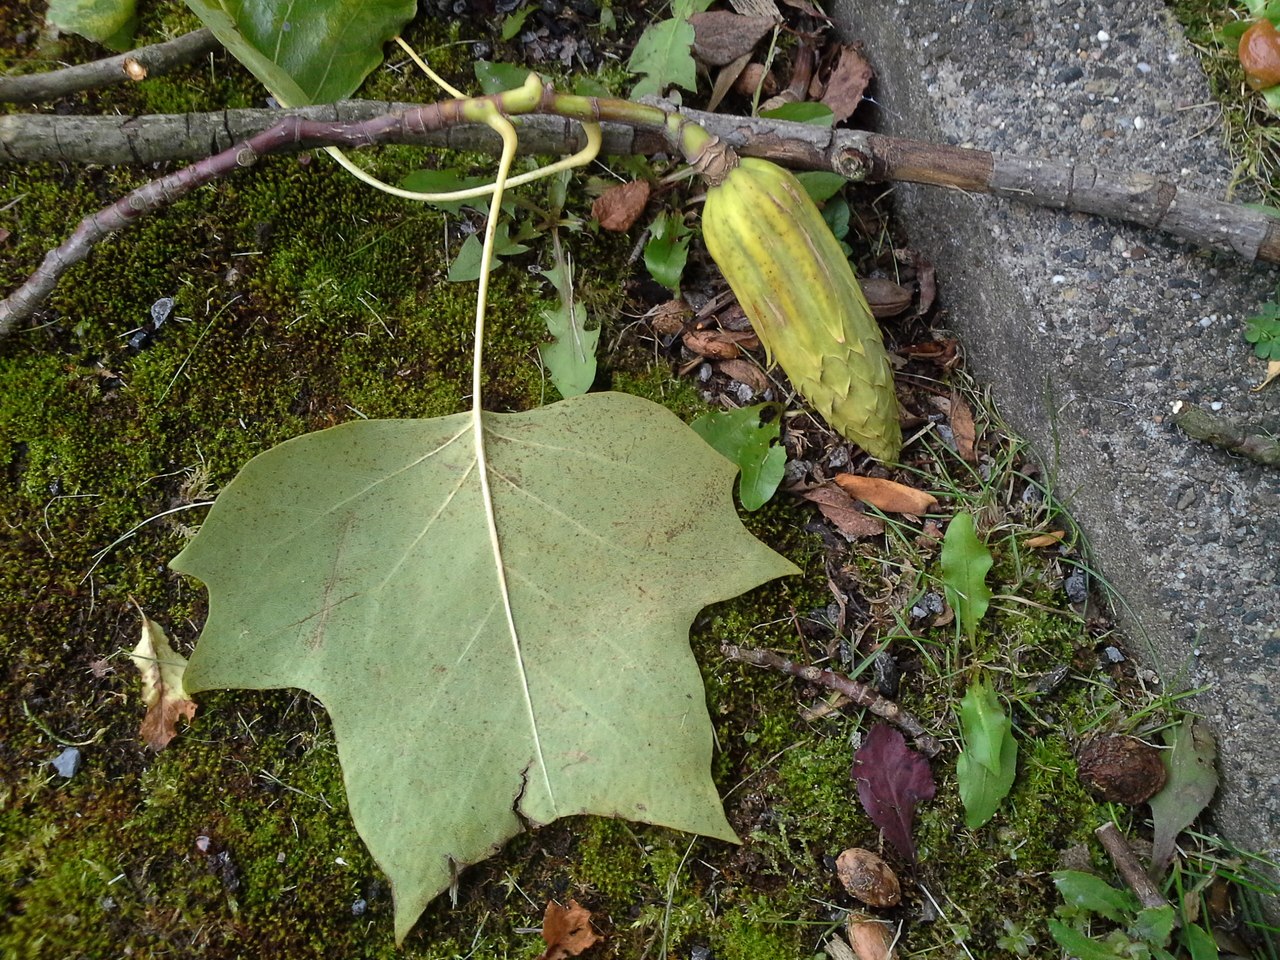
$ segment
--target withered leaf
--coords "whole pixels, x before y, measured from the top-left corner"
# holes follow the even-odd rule
[[[717,362],[716,368],[736,381],[747,385],[757,394],[761,394],[770,387],[770,382],[767,376],[754,364],[746,360],[738,359],[728,359]]]
[[[959,394],[953,393],[950,406],[950,424],[958,453],[965,461],[973,463],[977,461],[976,445],[976,428],[973,415],[968,405]]]
[[[687,303],[680,299],[673,299],[664,302],[653,308],[648,315],[651,324],[655,332],[664,337],[670,337],[680,333],[684,330],[686,325],[692,318],[693,314]]]
[[[885,837],[903,857],[912,863],[916,862],[916,850],[911,836],[916,804],[934,798],[936,787],[928,761],[924,756],[908,747],[902,734],[888,724],[878,723],[867,734],[855,755],[851,775],[856,784],[859,800],[871,819],[883,832]]]
[[[1024,543],[1026,547],[1034,549],[1058,545],[1062,542],[1065,536],[1065,530],[1056,530],[1043,534],[1037,535],[1027,539]]]
[[[864,93],[874,74],[870,65],[857,47],[850,45],[844,45],[828,80],[821,101],[833,111],[835,124],[841,123],[853,114],[863,97]]]
[[[1277,379],[1280,375],[1280,360],[1273,360],[1268,363],[1267,370],[1264,380],[1258,386],[1252,389],[1255,392],[1260,391]]]
[[[834,477],[836,483],[851,496],[883,511],[920,516],[937,506],[937,500],[929,493],[893,481],[841,472]]]
[[[700,356],[715,359],[733,359],[739,357],[742,349],[754,349],[760,343],[753,333],[710,329],[687,331],[683,337],[684,345],[692,352]]]
[[[757,42],[774,26],[775,20],[769,17],[745,16],[728,11],[711,11],[691,15],[688,22],[693,26],[695,37],[693,47],[695,58],[711,66],[724,66],[751,52]]]
[[[638,180],[612,187],[606,191],[593,202],[592,215],[600,224],[603,229],[614,232],[624,232],[630,229],[643,212],[650,196],[651,189],[648,181]]]
[[[177,721],[180,716],[190,722],[195,718],[196,705],[183,690],[182,679],[188,661],[173,649],[163,629],[146,617],[139,608],[142,619],[141,638],[129,656],[142,674],[143,698],[147,711],[140,728],[140,733],[145,743],[156,752],[163,749],[177,733]]]
[[[808,489],[792,489],[793,493],[816,504],[824,516],[849,540],[878,535],[884,533],[884,524],[880,519],[866,514],[858,503],[834,483],[828,483]]]
[[[562,906],[554,901],[548,901],[544,914],[542,936],[547,945],[546,950],[540,955],[539,960],[561,960],[579,955],[601,939],[591,927],[591,913],[573,900],[569,900],[567,906]]]
[[[751,59],[751,52],[742,55],[720,69],[717,73],[713,84],[713,88],[706,107],[707,112],[714,112],[727,94],[736,87]]]

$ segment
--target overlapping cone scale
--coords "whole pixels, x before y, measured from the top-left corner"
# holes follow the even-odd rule
[[[902,444],[891,366],[878,327],[847,258],[815,205],[795,176],[770,161],[743,157],[722,182],[709,188],[702,218],[705,244],[738,299],[770,357],[781,366],[801,395],[839,432],[879,460],[896,460]]]

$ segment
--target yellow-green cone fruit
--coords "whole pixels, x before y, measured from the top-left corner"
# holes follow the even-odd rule
[[[800,394],[822,414],[830,426],[878,460],[896,460],[902,444],[892,372],[879,329],[844,252],[800,182],[787,170],[763,159],[741,158],[719,183],[708,188],[702,223],[705,243],[769,354],[783,369]]]

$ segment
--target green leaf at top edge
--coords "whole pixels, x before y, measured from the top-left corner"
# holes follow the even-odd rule
[[[965,634],[971,638],[976,634],[977,626],[987,611],[992,594],[984,581],[993,563],[992,556],[983,542],[977,537],[973,515],[959,512],[950,522],[945,533],[941,555],[941,562],[946,598],[956,615],[957,621]]]
[[[61,31],[74,33],[121,53],[132,48],[137,22],[134,0],[50,0],[46,15],[46,20]]]
[[[187,4],[225,47],[260,81],[283,106],[300,106],[331,102],[350,96],[382,61],[382,47],[415,15],[417,0],[309,0],[301,6],[294,0],[186,0]]]

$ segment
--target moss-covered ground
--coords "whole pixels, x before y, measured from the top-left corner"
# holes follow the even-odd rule
[[[605,938],[590,957],[787,960],[814,955],[851,906],[831,867],[846,846],[882,847],[877,829],[860,809],[848,770],[867,719],[854,710],[803,719],[820,693],[788,678],[723,660],[721,643],[743,643],[847,667],[882,646],[904,665],[901,699],[945,745],[933,766],[939,793],[917,813],[918,866],[883,851],[903,876],[904,904],[883,914],[903,924],[902,956],[1058,957],[1045,928],[1057,900],[1049,875],[1073,846],[1107,872],[1091,831],[1118,811],[1090,799],[1076,779],[1072,745],[1089,729],[1156,729],[1167,716],[1144,695],[1130,665],[1104,666],[1105,621],[1068,610],[1061,579],[1071,557],[1023,545],[1029,532],[1070,527],[1035,492],[1033,468],[993,421],[984,439],[989,473],[972,471],[941,444],[913,453],[917,482],[940,495],[940,514],[973,509],[995,555],[993,608],[973,640],[908,613],[929,592],[940,592],[937,545],[905,522],[880,543],[842,544],[799,502],[785,497],[745,519],[751,530],[805,571],[703,612],[691,633],[719,743],[713,771],[741,847],[612,819],[570,818],[523,836],[460,877],[455,904],[443,896],[427,910],[399,952],[393,945],[389,888],[350,824],[332,731],[322,708],[305,693],[232,691],[201,696],[198,719],[159,755],[139,742],[139,681],[125,654],[137,641],[136,600],[189,653],[205,616],[204,588],[166,569],[213,497],[250,457],[288,438],[360,417],[434,417],[466,407],[473,287],[443,279],[466,221],[364,189],[322,156],[276,158],[201,190],[104,245],[62,282],[47,305],[46,321],[0,343],[0,652],[6,693],[0,701],[0,957],[313,957],[536,958],[544,947],[537,933],[547,900],[580,900]],[[13,289],[75,220],[150,178],[156,171],[55,166],[0,169],[0,290]],[[628,338],[631,237],[571,236],[583,296],[605,327],[604,380],[668,406],[687,420],[706,407],[697,389]],[[495,273],[487,348],[489,408],[523,410],[556,397],[536,361],[550,288],[527,268],[548,265],[544,245]],[[956,704],[981,669],[1010,708],[1023,747],[1014,792],[987,826],[966,830],[955,781]],[[77,96],[60,109],[128,113],[196,111],[261,102],[261,91],[226,55],[139,86]],[[51,51],[17,38],[38,28],[39,8],[0,3],[0,57],[25,71]],[[451,76],[465,79],[473,27],[416,27],[409,37]],[[155,40],[192,27],[192,17],[169,5],[145,7],[140,40]],[[141,350],[128,342],[159,297],[176,299],[176,316]],[[417,81],[386,71],[372,79],[371,98],[425,97]],[[392,179],[422,160],[408,150],[388,150],[368,162]],[[845,631],[831,626],[832,580],[854,585]],[[49,764],[70,743],[82,750],[83,768],[67,780]],[[59,48],[68,61],[91,59],[98,51],[72,39]],[[588,199],[570,192],[569,214],[587,218]],[[1050,691],[1037,684],[1060,667],[1067,679]]]

